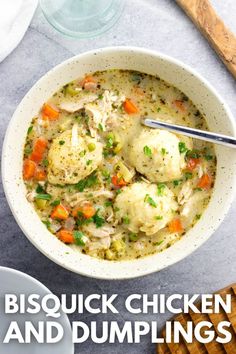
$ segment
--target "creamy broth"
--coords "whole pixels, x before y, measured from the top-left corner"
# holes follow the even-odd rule
[[[167,131],[148,128],[141,125],[141,118],[146,116],[164,121],[207,130],[205,118],[182,92],[157,77],[133,71],[110,70],[87,75],[66,85],[45,103],[37,116],[33,118],[28,131],[25,145],[23,175],[27,190],[27,198],[34,206],[45,227],[63,242],[74,249],[94,257],[110,260],[134,259],[165,250],[182,237],[200,218],[209,201],[214,183],[216,167],[216,159],[213,146],[209,143],[174,134]]]

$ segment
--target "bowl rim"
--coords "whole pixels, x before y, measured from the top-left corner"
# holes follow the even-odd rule
[[[182,260],[191,254],[207,241],[221,224],[229,210],[233,202],[236,190],[236,168],[234,169],[234,173],[232,179],[234,182],[231,188],[231,193],[227,195],[227,205],[222,216],[215,221],[214,230],[208,233],[204,239],[197,239],[197,247],[192,246],[185,249],[184,254],[179,255],[173,259],[167,261],[165,265],[159,268],[145,269],[136,268],[136,270],[123,274],[112,274],[112,272],[104,274],[92,273],[88,270],[84,271],[79,270],[72,266],[61,261],[55,256],[46,251],[41,245],[33,240],[29,232],[26,231],[21,221],[16,212],[14,204],[9,194],[8,187],[6,183],[5,168],[7,161],[5,157],[7,149],[7,144],[8,138],[17,118],[18,113],[23,102],[35,87],[40,85],[46,78],[50,77],[51,74],[67,65],[86,57],[92,56],[96,54],[111,54],[115,52],[143,54],[148,56],[152,56],[156,58],[167,62],[181,68],[191,74],[211,92],[223,107],[229,121],[234,136],[236,136],[236,124],[232,114],[228,105],[212,85],[200,74],[197,71],[181,61],[170,56],[157,51],[140,47],[130,46],[111,46],[87,51],[69,58],[55,66],[44,74],[27,92],[18,105],[8,125],[5,135],[2,152],[2,177],[3,187],[8,204],[15,219],[24,234],[33,245],[42,253],[55,263],[73,272],[81,275],[98,279],[111,280],[119,280],[136,278],[156,272],[166,268]],[[158,253],[153,254],[139,259],[123,261],[115,261],[99,260],[99,262],[108,264],[131,265],[131,262],[138,265],[145,263],[145,259],[156,256]]]

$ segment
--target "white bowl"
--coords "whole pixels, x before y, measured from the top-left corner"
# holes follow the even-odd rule
[[[10,268],[0,267],[0,314],[1,318],[0,335],[0,353],[11,354],[40,354],[44,353],[51,354],[74,354],[74,345],[71,340],[72,334],[70,323],[66,314],[61,311],[60,310],[61,316],[58,318],[47,317],[45,312],[42,310],[36,314],[24,313],[8,314],[4,313],[4,299],[6,294],[14,294],[17,296],[19,305],[19,298],[20,294],[24,294],[26,298],[31,294],[35,294],[39,295],[41,299],[48,294],[52,294],[48,288],[47,288],[41,283],[27,274],[21,272]],[[45,326],[48,321],[54,321],[60,325],[64,330],[64,334],[62,340],[56,344],[39,343],[33,340],[29,343],[24,344],[20,344],[16,341],[11,341],[7,344],[3,344],[3,340],[13,319],[18,323],[20,329],[22,330],[26,321],[32,322],[37,329],[38,322],[40,321],[44,322]]]
[[[37,114],[43,103],[56,91],[66,83],[89,72],[114,68],[121,69],[131,69],[158,76],[182,90],[195,104],[200,111],[206,115],[210,130],[220,133],[235,135],[236,131],[233,118],[229,109],[211,85],[191,68],[176,60],[156,52],[140,48],[120,47],[113,47],[93,51],[76,56],[55,67],[39,80],[26,95],[19,105],[12,118],[7,131],[3,148],[2,171],[4,188],[9,205],[21,229],[32,243],[43,253],[53,261],[70,270],[83,275],[105,279],[120,279],[137,277],[160,270],[184,258],[205,242],[214,232],[224,218],[232,202],[236,179],[236,151],[232,149],[216,146],[217,162],[217,172],[214,190],[210,203],[199,221],[183,238],[168,249],[161,253],[152,255],[144,258],[131,261],[116,262],[96,259],[86,255],[76,253],[60,241],[47,230],[25,197],[26,191],[22,177],[22,155],[27,129],[33,116]]]

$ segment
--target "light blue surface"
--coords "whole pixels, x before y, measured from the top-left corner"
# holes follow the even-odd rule
[[[0,266],[0,317],[1,321],[0,332],[0,354],[39,354],[43,353],[52,354],[74,354],[74,347],[71,341],[71,337],[72,335],[69,321],[66,315],[62,313],[60,317],[56,318],[49,316],[42,310],[33,315],[27,312],[28,304],[28,296],[32,294],[36,294],[40,296],[40,301],[46,295],[50,295],[50,291],[42,284],[31,277],[21,272]],[[58,343],[52,344],[44,342],[39,344],[32,337],[30,344],[26,343],[21,343],[20,346],[16,340],[12,340],[8,343],[2,343],[5,341],[10,328],[12,321],[16,321],[23,339],[23,341],[26,341],[25,334],[25,322],[31,322],[37,331],[39,321],[44,323],[44,331],[49,322],[56,322],[64,331],[63,338]],[[17,313],[5,313],[5,298],[6,294],[13,294],[17,296],[16,309]],[[21,313],[22,309],[20,305],[20,297],[23,293],[25,296],[25,310]],[[45,342],[46,332],[45,330],[44,335],[41,331],[40,339]],[[53,331],[53,336],[55,336],[57,332]],[[41,304],[39,300],[37,304]]]
[[[46,71],[70,56],[95,48],[116,45],[132,45],[141,46],[157,50],[181,60],[193,67],[207,79],[218,91],[229,105],[232,111],[236,117],[236,86],[235,81],[194,26],[172,0],[128,0],[123,14],[119,22],[108,32],[101,37],[89,40],[71,40],[61,35],[48,25],[41,12],[37,12],[31,25],[23,40],[16,50],[0,65],[0,104],[1,108],[0,135],[2,140],[9,120],[17,105],[28,90]],[[116,305],[121,312],[117,315],[96,316],[88,314],[79,317],[82,321],[89,322],[93,320],[118,320],[121,324],[126,320],[157,320],[160,329],[169,315],[131,315],[124,310],[124,300],[130,293],[164,293],[168,295],[175,293],[206,293],[214,291],[236,281],[236,236],[235,227],[236,201],[224,222],[212,238],[192,255],[181,262],[158,273],[135,280],[110,282],[88,279],[71,273],[54,264],[35,249],[24,236],[15,222],[7,205],[2,189],[0,193],[1,202],[0,251],[0,265],[12,267],[25,272],[35,277],[42,282],[55,294],[81,292],[86,295],[99,292],[120,294]],[[150,344],[150,340],[147,336],[140,345],[132,345],[128,344],[118,345],[103,344],[98,346],[89,341],[77,347],[76,353],[90,354],[99,350],[102,354],[145,353],[155,353],[155,346]],[[236,2],[232,0],[225,1],[211,0],[218,11],[236,34]],[[71,319],[78,320],[78,315],[74,315]]]

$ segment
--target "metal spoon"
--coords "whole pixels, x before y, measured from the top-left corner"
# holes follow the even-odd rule
[[[224,135],[206,131],[178,125],[173,124],[160,121],[158,121],[146,118],[142,118],[142,124],[149,127],[153,128],[164,129],[185,135],[194,138],[218,144],[234,148],[236,148],[236,138],[234,137]]]

